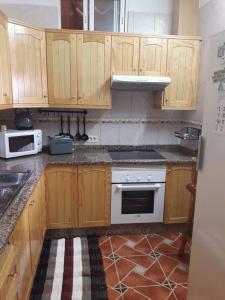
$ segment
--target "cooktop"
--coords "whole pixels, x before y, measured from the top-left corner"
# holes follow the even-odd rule
[[[164,157],[155,150],[151,149],[152,150],[138,150],[132,151],[134,150],[126,151],[109,151],[110,157],[111,155],[112,160],[152,160],[165,159]]]

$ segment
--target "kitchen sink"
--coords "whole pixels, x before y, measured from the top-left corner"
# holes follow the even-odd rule
[[[0,171],[0,217],[2,217],[6,210],[20,190],[24,185],[30,176],[31,172],[29,171],[20,172],[14,171]]]

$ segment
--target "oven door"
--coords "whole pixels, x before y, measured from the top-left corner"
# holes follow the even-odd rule
[[[160,222],[164,221],[163,220],[164,202],[165,183],[148,183],[128,184],[112,184],[111,214],[111,224],[139,223]]]

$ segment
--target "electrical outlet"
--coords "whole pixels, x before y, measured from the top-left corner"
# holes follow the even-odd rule
[[[90,143],[98,143],[99,139],[98,140],[98,136],[89,136],[89,138],[87,142]]]

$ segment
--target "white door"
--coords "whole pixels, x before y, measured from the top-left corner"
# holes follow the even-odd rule
[[[192,248],[190,267],[188,300],[221,300],[225,299],[225,131],[223,126],[225,118],[225,75],[223,74],[225,67],[225,32],[215,35],[211,40],[211,48],[208,79],[207,86],[203,124],[204,153],[201,153],[202,159],[202,163],[199,170],[197,191]],[[221,106],[220,112],[217,106]],[[216,123],[217,118],[219,122]]]

